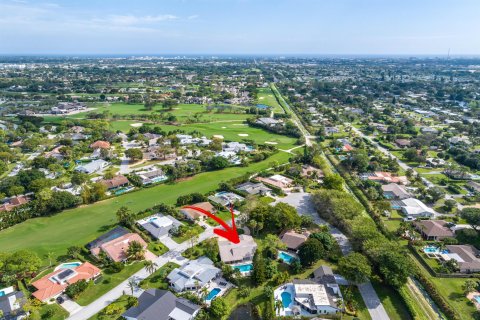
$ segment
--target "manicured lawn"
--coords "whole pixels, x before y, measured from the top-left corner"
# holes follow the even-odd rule
[[[205,193],[216,189],[219,183],[244,174],[248,172],[257,172],[270,167],[273,160],[282,163],[286,163],[291,155],[284,152],[280,152],[263,161],[253,164],[248,167],[234,167],[216,171],[199,174],[188,180],[176,183],[164,184],[130,193],[93,204],[65,211],[54,216],[32,219],[0,232],[0,251],[12,251],[26,249],[36,252],[47,265],[46,253],[51,252],[57,257],[66,254],[67,248],[74,245],[83,246],[102,234],[117,223],[115,213],[121,206],[127,206],[134,212],[148,208],[160,203],[174,204],[179,196],[195,192]]]
[[[195,223],[190,223],[192,224],[186,223],[183,224],[186,226],[187,226],[189,231],[193,229],[193,233],[191,234],[197,235],[201,234],[204,230],[201,226]],[[184,232],[181,236],[172,236],[171,239],[180,244],[181,243],[190,239],[190,236],[188,232]]]
[[[266,87],[268,88],[259,88],[257,101],[257,104],[262,104],[267,105],[272,107],[274,113],[284,113],[283,109],[277,101],[270,87]]]
[[[391,320],[405,320],[412,319],[400,295],[392,288],[381,284],[377,282],[372,282],[373,286],[388,314]]]
[[[218,211],[215,215],[221,219],[222,220],[227,222],[232,220],[230,211]],[[217,222],[210,218],[207,218],[206,222],[210,225],[213,226],[218,226],[219,224]]]
[[[467,279],[445,278],[431,278],[432,282],[436,285],[441,294],[461,316],[461,319],[467,320],[468,319],[474,319],[473,313],[475,313],[476,309],[472,302],[468,301],[466,297],[463,293],[462,287]]]
[[[168,262],[168,263],[161,267],[148,277],[140,282],[140,287],[145,290],[154,288],[157,289],[164,289],[164,290],[168,289],[168,283],[166,280],[167,275],[174,269],[179,267],[179,265],[172,262]]]
[[[163,244],[161,242],[157,241],[158,242],[152,242],[148,243],[148,250],[158,256],[162,255],[167,252],[168,252],[168,248]]]
[[[106,309],[103,309],[98,313],[90,318],[88,319],[91,320],[116,320],[120,318],[120,315],[124,313],[127,309],[128,301],[128,297],[130,296],[124,295],[123,295],[115,301],[111,303],[111,305],[115,305],[119,307],[119,311],[118,314],[112,315],[104,315],[103,312]]]
[[[102,278],[98,280],[97,284],[90,283],[89,287],[76,298],[76,302],[81,305],[84,306],[89,304],[118,285],[132,275],[144,267],[143,262],[137,262],[126,266],[121,272],[112,274],[103,273]]]
[[[57,304],[49,304],[51,305],[46,304],[41,307],[39,311],[40,313],[41,319],[57,320],[61,320],[65,319],[70,315],[67,311]]]

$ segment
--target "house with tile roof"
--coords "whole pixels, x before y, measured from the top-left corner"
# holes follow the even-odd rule
[[[303,243],[307,240],[309,236],[309,232],[298,233],[294,230],[290,230],[285,232],[280,236],[280,240],[285,244],[288,250],[296,252]]]
[[[127,252],[129,247],[131,243],[135,241],[141,244],[145,250],[147,247],[147,243],[143,240],[141,236],[135,233],[128,233],[116,238],[115,238],[100,245],[91,249],[91,253],[98,258],[101,252],[105,253],[107,257],[113,261],[118,262],[123,262],[128,259]]]
[[[34,297],[43,302],[46,302],[57,297],[65,291],[68,286],[81,280],[85,280],[87,281],[95,279],[99,277],[101,273],[100,269],[88,262],[86,262],[76,267],[70,268],[65,268],[59,267],[54,271],[35,281],[31,285],[37,289],[33,294]]]

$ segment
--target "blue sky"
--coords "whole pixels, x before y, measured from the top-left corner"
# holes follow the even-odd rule
[[[452,54],[480,54],[480,0],[263,0],[56,0],[0,0],[0,53],[9,54],[170,54],[174,53],[251,54],[446,54],[450,47]]]

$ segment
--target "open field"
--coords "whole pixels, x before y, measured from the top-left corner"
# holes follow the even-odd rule
[[[270,87],[266,87],[268,88],[259,88],[258,96],[257,101],[258,104],[264,104],[272,107],[274,113],[284,113],[283,109],[276,99]]]
[[[54,216],[32,219],[0,232],[0,251],[13,251],[23,249],[28,249],[37,253],[47,265],[46,253],[51,252],[57,257],[65,254],[68,247],[75,245],[83,246],[97,237],[116,224],[115,212],[122,206],[128,206],[133,212],[145,209],[159,203],[174,204],[179,196],[194,192],[204,193],[216,189],[219,183],[244,174],[248,172],[256,172],[270,167],[270,163],[274,160],[284,164],[291,155],[284,152],[279,152],[264,161],[252,164],[248,167],[233,167],[218,171],[202,173],[182,182],[160,185],[88,205],[65,211]]]

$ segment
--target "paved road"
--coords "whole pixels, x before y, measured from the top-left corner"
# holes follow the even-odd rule
[[[405,170],[412,169],[414,173],[415,174],[419,174],[412,167],[408,165],[390,152],[390,151],[380,145],[370,137],[366,135],[358,129],[352,126],[351,125],[352,130],[358,135],[363,138],[367,140],[381,152],[386,155],[395,159],[396,159],[400,167]],[[434,184],[429,181],[429,180],[423,177],[422,178],[423,183],[424,183],[428,188],[436,186]]]
[[[304,192],[300,192],[298,193],[290,193],[285,197],[277,199],[272,205],[281,202],[289,204],[296,208],[298,213],[301,215],[306,215],[311,216],[316,223],[326,225],[329,227],[330,232],[339,245],[343,254],[346,255],[352,251],[351,245],[347,237],[338,229],[330,225],[324,220],[320,218],[314,207],[313,203],[311,199],[311,194]],[[361,294],[367,308],[373,320],[388,320],[389,318],[384,307],[370,282],[368,282],[358,286],[360,294]]]
[[[144,267],[142,269],[96,300],[90,304],[77,310],[75,313],[70,315],[69,320],[83,320],[88,319],[99,312],[104,308],[124,294],[131,293],[131,289],[128,286],[129,279],[134,279],[137,283],[144,279],[150,275]],[[181,256],[181,253],[187,249],[190,245],[189,240],[183,243],[178,245],[176,249],[168,252],[163,255],[156,258],[154,262],[157,264],[157,268],[160,268],[168,262],[174,262],[180,265],[185,264],[189,260]],[[195,243],[198,243],[214,236],[213,227],[209,227],[198,238]],[[139,296],[143,290],[137,289],[134,293],[135,296]]]

